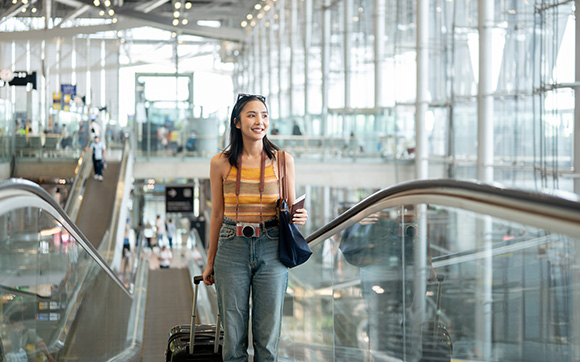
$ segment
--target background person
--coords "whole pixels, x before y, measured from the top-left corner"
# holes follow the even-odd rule
[[[41,360],[38,354],[42,353],[49,362],[56,362],[56,361],[49,351],[43,339],[33,330],[27,328],[23,321],[23,312],[15,312],[9,316],[9,320],[11,329],[11,346],[12,352],[7,354],[8,361],[13,356],[19,356],[24,350],[28,358],[29,361],[34,361]]]
[[[103,166],[106,161],[106,147],[104,142],[100,140],[100,136],[95,136],[93,142],[90,147],[92,153],[92,157],[94,169],[94,179],[102,181],[103,179]]]
[[[171,261],[173,257],[173,255],[171,251],[166,247],[168,246],[163,245],[159,254],[158,259],[160,267],[161,268],[170,268]]]
[[[279,190],[276,167],[278,148],[266,138],[269,124],[268,109],[263,96],[240,94],[232,111],[230,122],[230,144],[227,149],[212,158],[210,168],[211,193],[213,205],[210,226],[210,237],[207,266],[203,274],[205,284],[210,285],[215,281],[222,324],[224,329],[223,361],[247,361],[248,334],[247,330],[250,313],[250,289],[252,297],[252,329],[254,353],[254,362],[277,361],[282,318],[282,310],[288,278],[288,268],[281,263],[278,256],[279,232],[276,208]],[[289,204],[293,203],[295,196],[294,158],[287,155],[287,168]],[[259,224],[259,234],[240,234],[242,227],[235,227],[238,222]],[[292,220],[299,225],[304,225],[308,217],[306,209],[299,209]],[[239,197],[236,196],[236,187],[239,171]],[[259,186],[263,174],[263,189]]]

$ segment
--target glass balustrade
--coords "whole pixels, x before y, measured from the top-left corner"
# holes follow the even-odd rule
[[[497,212],[488,207],[474,211],[442,202],[367,208],[324,235],[312,240],[314,254],[305,265],[291,270],[281,346],[281,356],[302,361],[524,361],[578,361],[580,310],[575,302],[580,290],[577,285],[580,262],[580,224],[564,228],[533,216],[522,223],[519,209]]]
[[[128,348],[128,330],[132,301],[131,296],[112,279],[87,250],[82,247],[74,232],[64,227],[52,213],[39,207],[18,207],[24,204],[39,204],[37,199],[30,199],[13,202],[12,208],[3,200],[4,209],[0,217],[0,291],[1,296],[0,343],[6,361],[67,360],[107,360]]]

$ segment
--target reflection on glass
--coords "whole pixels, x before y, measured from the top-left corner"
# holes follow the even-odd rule
[[[363,215],[358,221],[315,246],[313,256],[302,268],[291,269],[288,309],[285,314],[281,356],[322,361],[386,361],[390,360],[427,361],[469,360],[486,361],[574,361],[576,312],[574,296],[577,288],[574,283],[579,239],[539,228],[462,210],[434,205],[406,205]],[[416,260],[427,260],[418,265]]]

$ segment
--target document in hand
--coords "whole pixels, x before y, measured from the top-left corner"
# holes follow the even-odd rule
[[[306,195],[304,194],[295,199],[291,209],[291,217],[293,217],[296,212],[296,210],[304,208],[305,197]]]

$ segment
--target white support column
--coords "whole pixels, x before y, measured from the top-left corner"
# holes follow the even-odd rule
[[[479,74],[478,97],[478,152],[477,175],[479,180],[486,182],[492,182],[494,177],[493,170],[493,166],[494,152],[493,148],[494,106],[491,71],[492,67],[491,61],[492,57],[492,46],[491,46],[494,17],[494,4],[493,0],[482,0],[478,2],[479,16],[478,24],[479,34]]]
[[[479,55],[478,117],[478,154],[477,175],[479,180],[486,182],[492,182],[494,177],[493,166],[494,153],[493,146],[494,108],[491,67],[492,51],[491,41],[494,22],[494,0],[479,0],[478,5]],[[490,360],[492,349],[492,284],[493,270],[491,249],[492,245],[492,222],[490,217],[486,216],[476,222],[476,234],[478,245],[484,249],[486,256],[479,261],[479,270],[476,289],[477,292],[475,318],[476,347],[483,353],[483,360]]]
[[[259,67],[257,76],[258,78],[258,87],[256,91],[259,94],[265,95],[266,93],[265,79],[264,78],[266,74],[266,68],[264,65],[266,53],[265,46],[265,29],[261,21],[256,28],[257,33],[258,49],[258,65]]]
[[[574,192],[580,195],[580,86],[575,86],[575,106],[574,137],[574,141],[573,145],[574,149],[573,160],[575,178],[574,181]],[[572,331],[572,338],[571,345],[573,346],[571,360],[580,360],[580,307],[575,303],[573,304]],[[576,84],[580,84],[580,0],[575,0],[575,28],[576,32],[575,43],[575,80]],[[580,288],[574,282],[573,291],[573,300],[580,298]],[[576,267],[574,270],[574,280],[580,280],[580,272]],[[574,254],[577,266],[580,261],[580,253],[578,250]]]
[[[576,174],[576,178],[574,180],[574,192],[580,195],[580,86],[575,86],[575,105],[574,146],[574,174]],[[576,32],[575,43],[575,83],[580,84],[580,0],[575,0],[575,28]]]
[[[268,42],[267,46],[268,72],[268,99],[273,99],[274,91],[275,87],[274,76],[274,71],[275,67],[274,60],[274,36],[273,25],[270,21],[270,24],[267,28],[267,36]],[[279,106],[275,108],[279,111]]]
[[[87,54],[88,50],[88,45],[86,39],[82,38],[75,38],[75,69],[76,75],[77,95],[81,97],[88,95],[87,80],[87,74],[89,69],[87,61],[89,56]]]
[[[310,83],[309,79],[310,73],[310,55],[312,35],[312,0],[305,0],[304,3],[305,13],[304,36],[304,111],[304,118],[305,122],[304,127],[305,134],[312,135],[310,111]]]
[[[260,58],[259,49],[259,37],[258,32],[255,27],[252,32],[252,43],[251,47],[253,50],[253,54],[251,63],[253,68],[251,73],[252,81],[252,88],[251,93],[259,93],[259,70],[260,72],[259,65]]]
[[[425,120],[428,109],[429,83],[429,49],[428,45],[429,35],[429,0],[417,0],[417,69],[416,92],[417,96],[416,101],[416,118],[415,122],[416,134],[416,145],[415,158],[416,175],[417,179],[428,179],[428,154],[429,150],[428,143],[428,138],[425,124]]]
[[[322,104],[322,136],[328,136],[328,118],[329,96],[329,77],[330,71],[329,67],[330,51],[331,23],[331,10],[330,8],[331,0],[324,0],[322,15],[322,34],[321,57],[322,80],[321,82]]]
[[[93,104],[92,87],[92,75],[93,69],[92,64],[93,66],[91,55],[95,54],[92,48],[92,43],[89,36],[87,37],[85,42],[86,46],[85,59],[86,68],[85,75],[85,88],[86,106]]]
[[[353,0],[344,0],[344,37],[343,41],[344,43],[343,47],[344,79],[344,109],[350,109],[351,107],[351,45],[351,40],[353,16]],[[348,127],[346,120],[343,120],[344,127]]]
[[[115,39],[105,41],[105,82],[104,86],[106,91],[104,101],[107,106],[112,121],[115,121],[118,125],[119,119],[119,106],[118,102],[119,98],[120,60],[120,45],[119,40]],[[179,71],[178,67],[178,63],[176,60],[176,70]]]
[[[375,40],[374,47],[374,68],[375,82],[374,86],[375,100],[374,102],[375,112],[378,115],[383,106],[382,97],[383,99],[383,86],[382,82],[383,74],[383,62],[385,43],[386,0],[375,0],[374,27],[374,36]]]
[[[288,81],[289,89],[289,95],[288,99],[289,109],[289,114],[292,118],[295,114],[294,109],[294,76],[296,73],[296,61],[298,30],[298,11],[297,0],[291,0],[290,21],[290,66],[290,77]]]
[[[282,77],[283,71],[283,59],[285,40],[284,36],[286,23],[285,22],[285,0],[280,0],[277,2],[278,12],[278,34],[277,32],[278,40],[278,82],[278,109],[280,117],[278,118],[282,119],[284,114],[283,109],[283,81]]]

